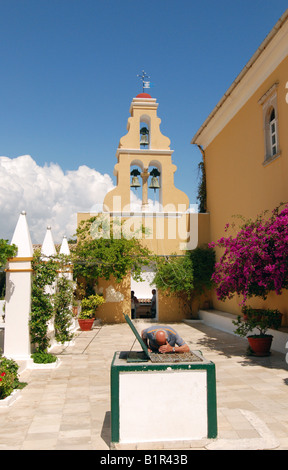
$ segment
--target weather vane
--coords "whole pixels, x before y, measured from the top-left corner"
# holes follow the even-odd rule
[[[142,70],[142,74],[140,76],[139,74],[136,76],[140,78],[142,82],[142,87],[144,93],[144,89],[149,88],[150,88],[150,76],[147,75],[144,70]]]

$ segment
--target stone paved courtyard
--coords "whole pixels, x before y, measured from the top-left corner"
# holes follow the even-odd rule
[[[26,369],[21,374],[21,379],[29,384],[21,391],[20,396],[11,406],[0,408],[0,450],[31,450],[110,450],[110,366],[115,351],[129,350],[133,345],[134,337],[127,324],[96,326],[89,332],[81,332],[77,329],[75,340],[66,348],[57,346],[53,351],[60,359],[60,364],[57,368],[48,370],[38,369]],[[218,417],[218,439],[202,442],[178,442],[131,445],[126,445],[125,449],[179,449],[183,450],[230,449],[288,449],[288,367],[284,355],[273,351],[270,357],[260,358],[246,356],[246,340],[230,334],[222,332],[197,322],[191,326],[184,323],[172,324],[190,346],[191,350],[200,350],[206,358],[214,362],[216,366]],[[144,323],[137,328],[146,327],[150,323]],[[137,350],[138,346],[134,344],[133,348]]]

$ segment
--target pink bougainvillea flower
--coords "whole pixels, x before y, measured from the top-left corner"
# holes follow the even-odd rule
[[[225,250],[215,267],[215,271],[212,278],[216,285],[217,297],[221,300],[230,299],[236,294],[243,296],[243,305],[250,296],[259,296],[265,299],[270,291],[274,291],[277,295],[281,294],[282,290],[288,288],[288,204],[281,211],[277,207],[272,213],[271,217],[267,219],[263,216],[258,216],[255,221],[250,221],[240,228],[236,236],[221,237],[218,241],[210,244],[211,247],[219,247]],[[228,223],[224,229],[227,229]]]

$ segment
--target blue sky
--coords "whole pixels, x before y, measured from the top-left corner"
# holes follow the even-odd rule
[[[53,172],[51,164],[57,164],[66,176],[67,171],[77,172],[79,166],[84,165],[102,175],[108,174],[114,183],[113,169],[116,162],[115,154],[120,138],[125,134],[131,100],[142,90],[138,75],[144,69],[154,85],[150,92],[157,100],[162,133],[170,138],[174,162],[178,168],[175,174],[175,185],[189,195],[191,205],[196,203],[198,164],[201,159],[200,151],[190,143],[195,133],[286,9],[288,3],[283,0],[201,0],[75,0],[0,0],[0,155],[6,158],[6,176],[8,163],[20,156],[30,155],[31,159],[17,174],[17,181],[9,168],[9,174],[17,188],[9,188],[10,194],[15,190],[15,205],[6,201],[8,191],[4,177],[0,181],[0,217],[9,222],[1,224],[0,237],[10,236],[10,225],[17,221],[21,194],[27,205],[24,209],[35,219],[33,199],[40,199],[41,187],[34,196],[30,183],[30,200],[20,188],[26,171],[32,177],[31,165],[39,170],[50,167],[50,179]],[[82,211],[85,198],[78,187],[78,199],[82,201]],[[49,219],[49,210],[44,216]],[[34,219],[32,226],[38,226]]]

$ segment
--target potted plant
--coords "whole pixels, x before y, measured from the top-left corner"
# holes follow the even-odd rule
[[[276,309],[273,310],[269,309],[255,309],[246,305],[242,310],[243,316],[244,317],[238,316],[237,321],[233,321],[233,324],[237,327],[235,331],[236,334],[243,337],[247,337],[249,345],[249,353],[256,356],[266,356],[270,354],[270,350],[273,338],[273,335],[267,334],[267,330],[270,328],[278,330],[281,325],[282,314]],[[253,334],[248,335],[249,332]]]
[[[87,331],[91,330],[94,321],[97,308],[105,302],[103,296],[96,294],[85,298],[81,299],[81,310],[78,316],[78,321],[81,331]]]

